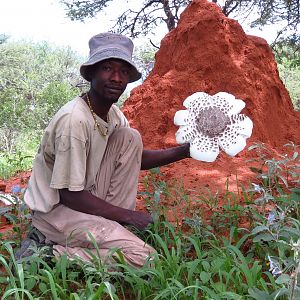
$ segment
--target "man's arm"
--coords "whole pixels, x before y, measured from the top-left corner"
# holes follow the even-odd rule
[[[148,225],[154,222],[150,214],[142,212],[130,210],[115,206],[93,195],[89,192],[84,190],[76,192],[72,192],[67,189],[59,189],[60,199],[60,203],[74,210],[89,214],[100,216],[117,222],[121,224],[125,224],[132,225],[140,229],[144,229]]]
[[[161,166],[181,160],[190,157],[190,154],[189,149],[190,145],[188,144],[183,144],[183,145],[166,149],[160,150],[143,150],[142,157],[141,169],[143,170],[147,170],[153,168]]]

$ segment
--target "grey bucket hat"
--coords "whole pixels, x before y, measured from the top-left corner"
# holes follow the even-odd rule
[[[101,61],[112,58],[120,59],[125,61],[131,65],[132,67],[130,74],[129,82],[133,82],[141,78],[141,73],[137,69],[137,68],[132,60],[133,43],[130,39],[125,36],[118,34],[112,33],[106,32],[108,33],[101,33],[92,37],[89,41],[90,54],[88,61],[80,66],[80,72],[83,78],[90,82],[88,71],[89,67]]]

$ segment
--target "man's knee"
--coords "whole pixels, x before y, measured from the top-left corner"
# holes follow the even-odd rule
[[[142,144],[142,139],[140,133],[135,129],[127,127],[122,127],[120,128],[115,130],[109,138],[110,142],[115,142],[117,141],[122,143],[122,144],[126,143],[125,144],[129,143],[136,146],[140,147],[144,146]]]

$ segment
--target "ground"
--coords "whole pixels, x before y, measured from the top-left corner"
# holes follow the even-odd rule
[[[206,205],[196,200],[202,195],[207,196],[218,192],[220,201],[219,205],[222,206],[222,196],[227,190],[236,192],[241,191],[241,186],[247,186],[248,182],[255,180],[255,175],[250,169],[250,162],[245,158],[236,158],[228,159],[225,155],[221,155],[215,163],[211,164],[207,163],[202,165],[201,171],[198,167],[195,173],[189,169],[188,160],[175,163],[166,167],[162,167],[159,174],[153,174],[148,171],[141,171],[139,187],[139,195],[137,198],[137,210],[145,210],[148,203],[145,202],[145,192],[148,185],[148,192],[153,192],[153,181],[158,182],[166,182],[167,188],[165,185],[161,188],[162,194],[159,204],[166,214],[169,221],[173,222],[177,221],[181,222],[185,215],[189,213],[191,205],[201,205],[202,214],[207,216]],[[12,187],[18,185],[22,188],[26,188],[31,172],[31,171],[17,173],[14,177],[7,180],[0,180],[0,188],[7,193],[11,193]],[[6,230],[12,226],[6,224],[2,218],[2,224],[0,224],[0,233]],[[166,198],[166,190],[170,190],[170,196]],[[186,195],[190,199],[187,201]]]
[[[283,176],[288,176],[289,171],[289,164],[294,165],[299,163],[299,158],[292,160],[295,150],[290,147],[287,147],[279,153],[270,147],[266,151],[259,147],[253,151],[244,150],[242,154],[235,157],[230,157],[222,152],[214,163],[204,163],[191,159],[187,159],[169,165],[153,171],[142,171],[140,177],[138,189],[137,204],[137,210],[145,210],[150,209],[160,214],[164,214],[169,222],[182,224],[183,220],[187,218],[198,216],[205,222],[210,223],[212,214],[222,213],[222,208],[227,205],[238,207],[241,210],[248,200],[249,189],[253,188],[252,183],[259,184],[261,180],[257,178],[261,171],[265,173],[272,168],[277,167],[276,174],[282,172]],[[7,193],[11,193],[13,187],[18,185],[22,188],[26,188],[31,172],[20,172],[8,180],[0,180],[0,187]],[[3,218],[0,227],[0,233],[12,227]],[[230,192],[232,195],[232,203],[227,204]],[[269,159],[270,163],[269,169],[267,167],[265,162]],[[263,149],[267,149],[265,144]],[[258,192],[255,196],[259,196]],[[296,172],[299,178],[299,173]]]

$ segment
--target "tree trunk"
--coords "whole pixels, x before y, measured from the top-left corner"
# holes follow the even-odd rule
[[[167,0],[162,0],[163,8],[167,18],[165,20],[166,23],[168,28],[168,31],[170,31],[175,28],[175,26],[176,24],[174,15],[173,15],[169,5],[169,1]]]

